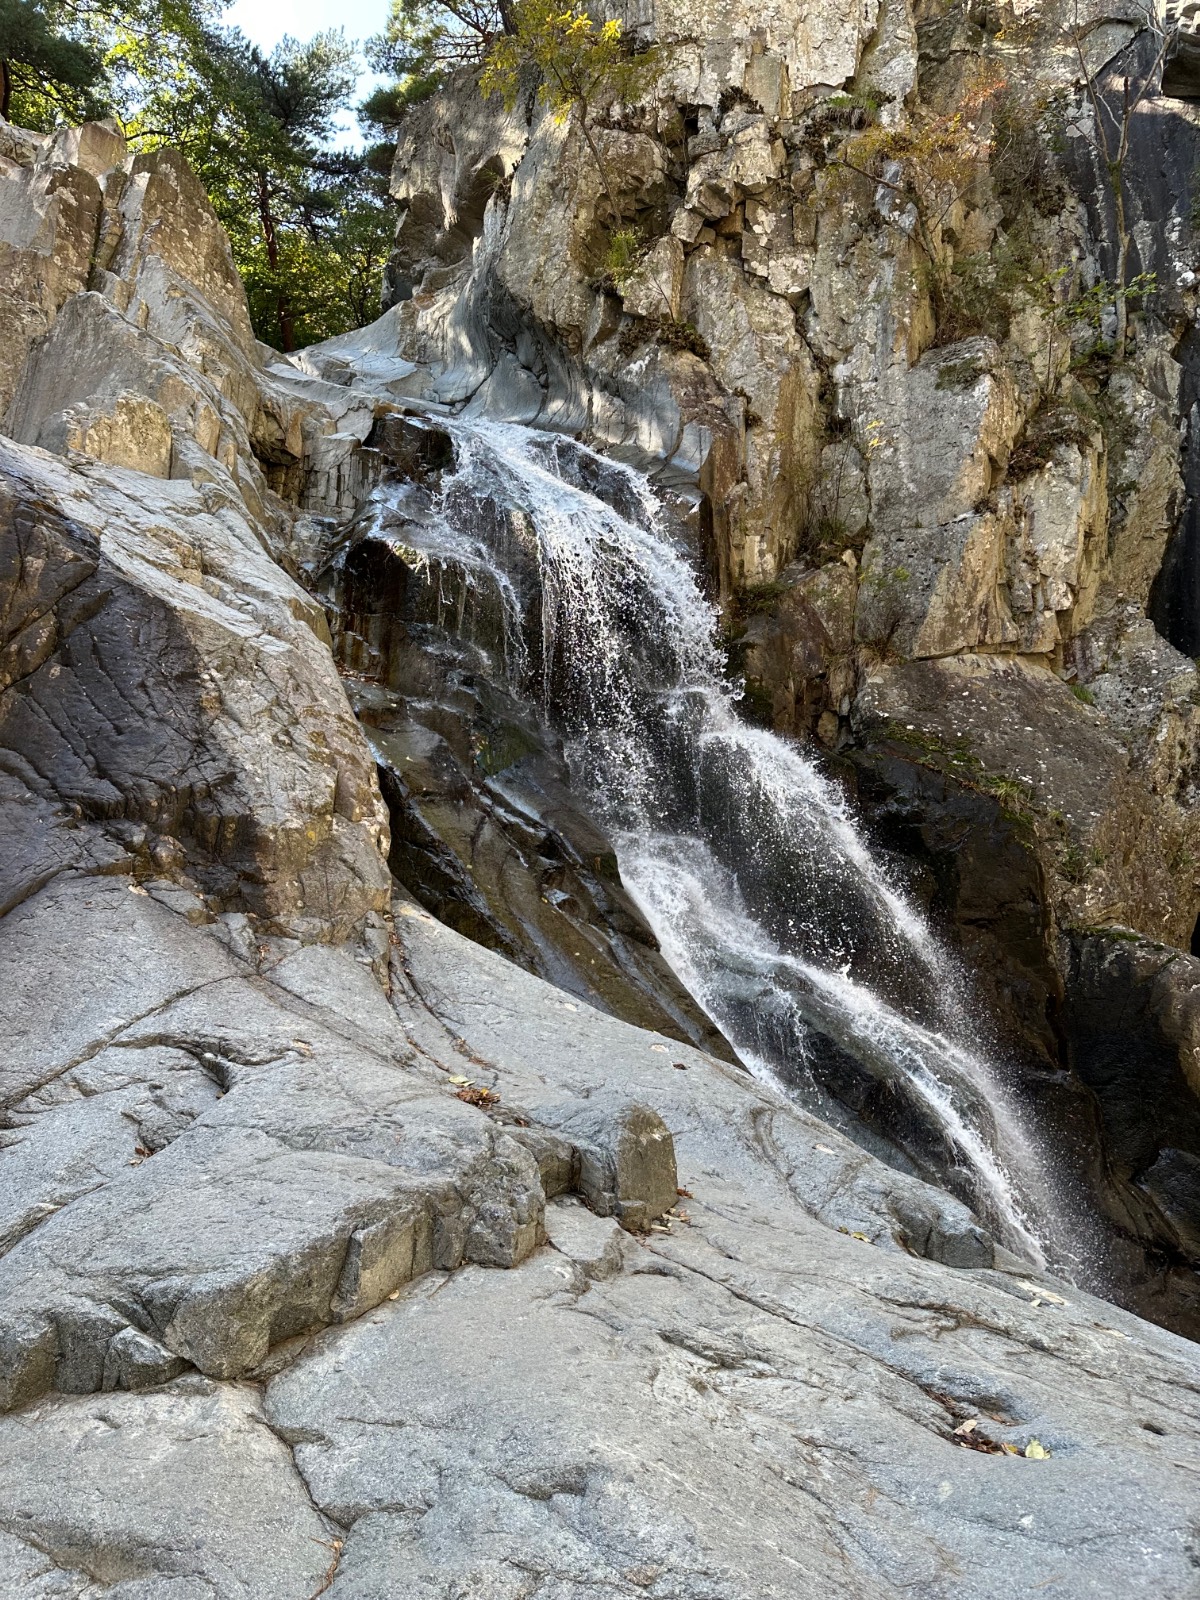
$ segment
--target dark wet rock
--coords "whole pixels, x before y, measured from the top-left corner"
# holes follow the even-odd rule
[[[547,730],[535,706],[505,680],[516,652],[537,653],[539,592],[533,559],[520,560],[522,530],[516,525],[511,542],[517,553],[506,594],[485,574],[464,572],[448,554],[444,561],[425,555],[419,519],[430,517],[439,475],[454,463],[446,432],[419,418],[392,417],[373,436],[393,466],[393,507],[373,507],[312,582],[328,606],[336,656],[346,672],[347,690],[375,755],[392,825],[389,866],[400,883],[444,922],[567,990],[639,1026],[656,1028],[731,1059],[729,1047],[668,967],[645,919],[623,887],[613,845],[575,795],[560,744]],[[504,518],[504,507],[483,507],[480,514]]]
[[[1177,893],[1178,812],[1140,788],[1127,754],[1093,708],[1079,702],[1051,675],[979,658],[882,669],[859,698],[856,714],[858,741],[845,757],[877,842],[966,956],[993,1049],[1008,1060],[1022,1099],[1047,1136],[1086,1207],[1103,1219],[1111,1265],[1110,1289],[1128,1306],[1189,1334],[1197,1330],[1195,1152],[1200,1149],[1200,1103],[1188,1039],[1191,960],[1178,950],[1120,928],[1157,928],[1185,942],[1193,900]]]
[[[1063,1021],[1068,1065],[1094,1098],[1103,1135],[1106,1185],[1098,1192],[1122,1228],[1149,1251],[1150,1269],[1136,1306],[1144,1315],[1163,1316],[1163,1306],[1177,1297],[1190,1309],[1189,1327],[1200,1328],[1200,1299],[1192,1275],[1200,1256],[1200,960],[1118,929],[1072,932],[1067,939],[1068,981]]]

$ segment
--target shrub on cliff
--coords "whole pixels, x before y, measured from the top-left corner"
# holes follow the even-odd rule
[[[613,19],[597,24],[586,10],[558,0],[518,0],[512,11],[512,29],[491,42],[479,84],[485,98],[498,93],[509,110],[515,106],[524,85],[534,78],[539,100],[551,108],[557,120],[566,121],[574,113],[607,195],[619,214],[613,182],[588,124],[592,111],[601,102],[634,101],[647,91],[659,71],[659,53],[655,50],[636,51],[619,22]]]

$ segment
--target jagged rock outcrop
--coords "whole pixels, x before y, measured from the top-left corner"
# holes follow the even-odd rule
[[[1188,610],[1196,533],[1178,431],[1196,401],[1195,360],[1181,334],[1195,317],[1192,181],[1197,143],[1194,108],[1151,95],[1134,116],[1128,172],[1138,268],[1156,271],[1160,290],[1124,363],[1072,358],[1068,319],[1032,266],[1041,246],[1071,241],[1077,290],[1112,273],[1108,179],[1080,127],[1068,117],[1056,141],[1037,132],[1044,106],[1080,96],[1076,25],[1090,73],[1148,68],[1139,5],[982,7],[942,1],[846,15],[769,13],[744,30],[712,15],[650,8],[622,19],[643,40],[666,44],[664,78],[640,107],[603,107],[591,130],[617,188],[607,195],[574,119],[482,106],[468,74],[408,115],[393,177],[402,216],[393,268],[397,301],[379,326],[413,364],[394,391],[574,432],[607,447],[693,469],[704,496],[697,524],[715,587],[726,601],[750,715],[831,750],[904,875],[968,954],[996,1025],[1039,1104],[1062,1090],[1048,1120],[1092,1148],[1104,1124],[1083,1083],[1064,1077],[1065,930],[1122,926],[1187,949],[1200,911],[1196,672]],[[964,104],[991,108],[975,146],[960,123],[953,138],[967,152],[924,219],[890,179],[871,184],[847,169],[864,134],[947,125]],[[642,237],[641,261],[614,278],[605,253],[618,227]],[[1094,1147],[1091,1170],[1118,1170]]]
[[[199,486],[87,461],[75,466],[6,441],[0,444],[0,517],[3,527],[4,697],[0,712],[5,846],[0,903],[11,910],[64,871],[124,872],[200,888],[212,906],[293,936],[344,939],[372,927],[377,951],[388,894],[386,828],[369,756],[331,666],[324,614],[267,556],[241,501],[217,485]]]
[[[403,132],[397,303],[376,326],[283,364],[254,343],[226,246],[186,166],[168,152],[132,158],[104,126],[46,140],[0,126],[5,435],[0,444],[0,823],[5,841],[0,919],[0,1595],[377,1596],[382,1593],[706,1597],[1068,1594],[1189,1595],[1196,1580],[1197,1348],[1007,1255],[960,1201],[873,1157],[768,1084],[698,1048],[704,1024],[669,986],[587,819],[553,791],[563,766],[472,674],[451,633],[423,635],[432,601],[401,556],[381,574],[353,526],[396,409],[457,403],[570,430],[664,467],[743,635],[754,700],[780,727],[833,747],[916,889],[985,961],[984,990],[1033,1065],[1052,1127],[1090,1140],[1123,1234],[1158,1273],[1145,1307],[1180,1321],[1196,1250],[1195,964],[1162,943],[1190,937],[1195,668],[1147,620],[1180,497],[1170,341],[1145,337],[1092,416],[1064,375],[1069,428],[1040,386],[1038,321],[937,345],[929,293],[885,196],[836,204],[821,174],[855,115],[827,91],[878,89],[879,116],[900,122],[915,93],[948,105],[971,64],[1001,44],[990,11],[895,6],[641,19],[679,42],[660,107],[614,111],[596,133],[626,184],[615,216],[570,124],[479,105],[472,88],[435,97]],[[437,909],[461,923],[476,866],[533,879],[463,936],[393,887],[398,846],[454,880]],[[1013,60],[1051,86],[1069,69],[1056,8],[1024,8]],[[647,228],[652,249],[621,286],[604,274],[604,241],[617,221]],[[990,198],[945,221],[947,248],[983,251],[1005,222]],[[541,947],[587,927],[609,969],[593,989]],[[621,957],[635,944],[651,1032],[622,1020]],[[1094,12],[1097,60],[1129,41],[1121,7]],[[375,762],[383,755],[411,834],[390,838]],[[322,585],[367,742],[337,671],[327,617],[299,578]],[[1082,247],[1094,250],[1096,220],[1073,213]]]

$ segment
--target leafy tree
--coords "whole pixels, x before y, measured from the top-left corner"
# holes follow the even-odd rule
[[[285,349],[345,331],[378,314],[379,287],[394,228],[386,191],[390,152],[385,143],[357,153],[331,149],[338,113],[348,102],[357,75],[355,51],[340,31],[324,33],[304,44],[290,38],[265,54],[237,32],[217,25],[224,0],[0,0],[0,88],[7,117],[38,130],[106,113],[113,115],[136,148],[173,145],[185,155],[203,184],[229,236],[260,337]]]
[[[660,57],[655,49],[635,53],[619,22],[611,19],[597,26],[586,10],[562,5],[562,0],[515,0],[512,30],[491,42],[479,88],[485,97],[498,93],[511,111],[530,75],[537,74],[538,98],[552,109],[560,122],[575,114],[610,203],[620,213],[610,177],[589,126],[589,116],[598,101],[637,100],[657,75]]]
[[[44,7],[27,0],[0,0],[0,117],[40,127],[60,116],[75,119],[93,114],[97,104],[95,91],[104,74],[101,53],[56,28]]]
[[[1126,210],[1126,165],[1128,157],[1132,119],[1140,104],[1153,89],[1172,39],[1171,33],[1160,28],[1156,7],[1147,5],[1138,30],[1148,32],[1158,45],[1150,67],[1136,78],[1125,74],[1120,85],[1119,98],[1115,106],[1106,95],[1097,73],[1088,69],[1085,52],[1088,30],[1081,24],[1076,0],[1071,37],[1080,67],[1082,88],[1091,116],[1074,118],[1073,128],[1087,139],[1099,158],[1107,178],[1113,204],[1117,254],[1115,282],[1109,298],[1115,313],[1114,355],[1123,360],[1128,344],[1128,300],[1148,291],[1143,288],[1133,293],[1128,279],[1132,237]]]
[[[481,64],[495,38],[514,29],[513,0],[392,0],[389,18],[384,31],[367,42],[366,53],[371,69],[396,79],[403,93],[410,84],[436,83],[444,71]]]
[[[144,95],[146,83],[171,81],[187,71],[202,46],[203,36],[219,0],[0,0],[0,98],[5,100],[4,115],[18,124],[42,131],[107,112],[125,121]]]
[[[354,52],[340,31],[323,33],[305,44],[288,37],[266,55],[235,30],[210,31],[195,72],[150,94],[130,130],[131,138],[180,147],[202,180],[228,233],[247,284],[259,337],[292,350],[302,336],[298,323],[310,323],[315,283],[328,285],[331,265],[320,252],[348,207],[347,192],[358,172],[328,149],[338,111],[347,105],[354,80]]]

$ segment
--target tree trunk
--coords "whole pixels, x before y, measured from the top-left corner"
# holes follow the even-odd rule
[[[1128,333],[1128,312],[1127,289],[1128,261],[1131,240],[1126,222],[1123,182],[1123,163],[1115,163],[1112,174],[1112,181],[1117,242],[1117,255],[1115,297],[1116,330],[1115,335],[1115,356],[1118,361],[1125,359]]]
[[[266,175],[260,172],[258,176],[258,207],[269,264],[273,276],[278,274],[279,258],[277,230],[270,203],[270,196]],[[287,296],[276,278],[276,309],[279,326],[281,347],[286,354],[295,349],[294,319]]]
[[[498,0],[498,9],[503,31],[506,35],[513,36],[517,32],[513,0]]]
[[[614,211],[614,221],[620,222],[620,215],[615,195],[609,182],[605,167],[591,133],[587,126],[587,106],[582,102],[577,102],[580,128],[594,160],[604,191]]]
[[[11,77],[8,59],[0,58],[0,118],[7,121],[9,117],[11,94]]]

